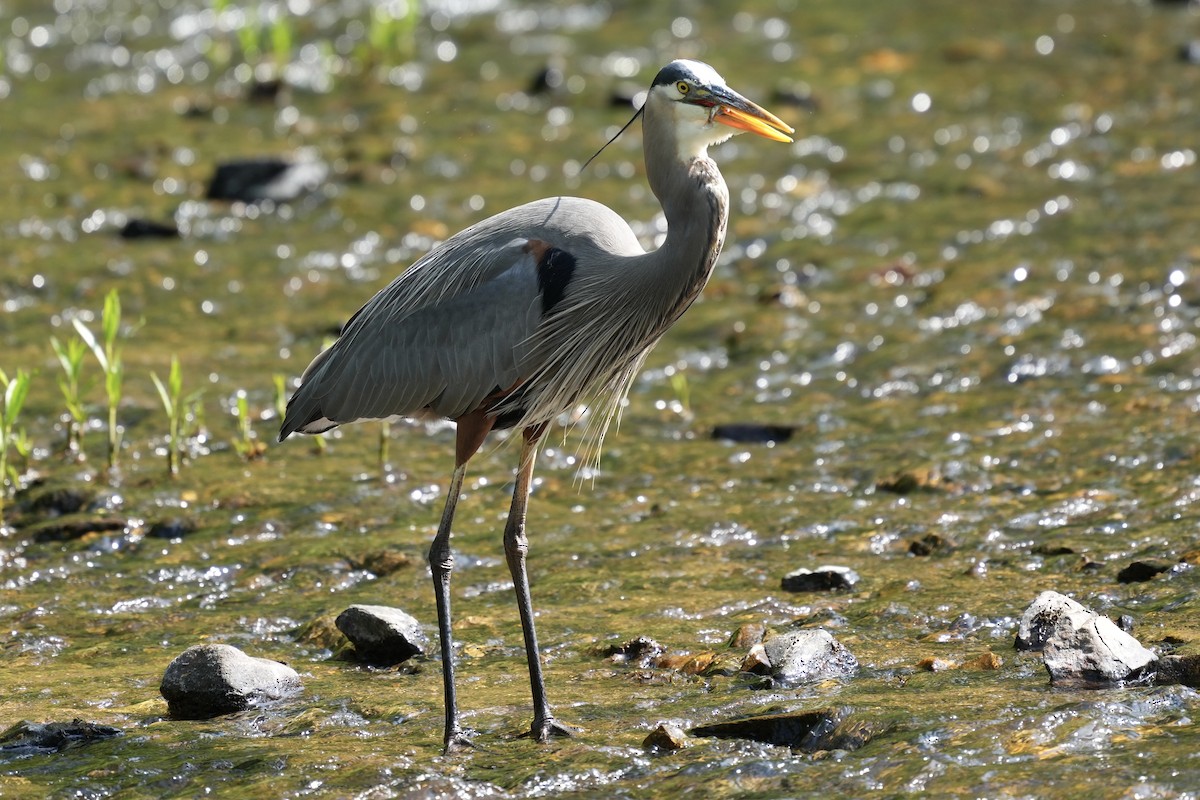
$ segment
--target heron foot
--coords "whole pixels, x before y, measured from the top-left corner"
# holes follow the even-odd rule
[[[447,732],[445,739],[444,750],[444,755],[452,755],[464,753],[477,749],[477,747],[470,737],[461,730],[453,730]]]
[[[531,738],[540,743],[547,743],[554,738],[572,738],[581,733],[581,729],[558,722],[552,715],[540,720],[534,719],[529,732],[521,736]]]

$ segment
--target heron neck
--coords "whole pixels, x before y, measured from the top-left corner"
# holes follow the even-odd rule
[[[728,218],[729,197],[727,187],[715,163],[703,153],[682,159],[674,138],[645,135],[645,154],[650,186],[660,203],[667,223],[666,239],[655,254],[655,262],[661,269],[660,281],[671,284],[672,319],[682,313],[698,295],[710,277],[724,242]]]

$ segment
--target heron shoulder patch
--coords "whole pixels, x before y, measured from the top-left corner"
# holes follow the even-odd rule
[[[575,257],[566,251],[552,246],[542,240],[530,240],[524,249],[535,257],[536,263],[536,273],[538,289],[542,300],[542,315],[546,315],[565,297],[567,287],[571,280],[576,266]]]

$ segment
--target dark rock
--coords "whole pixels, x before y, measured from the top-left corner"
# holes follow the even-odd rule
[[[609,646],[601,651],[601,656],[617,663],[635,663],[642,666],[646,666],[664,654],[665,648],[655,640],[649,637],[640,636],[620,645]]]
[[[0,734],[0,750],[9,753],[28,754],[60,752],[68,748],[118,736],[124,733],[120,729],[76,719],[69,723],[34,723],[23,721],[16,723]]]
[[[87,487],[66,486],[47,489],[30,497],[27,504],[28,510],[33,513],[51,516],[60,516],[79,512],[89,507],[96,500],[96,493],[94,489]]]
[[[155,238],[179,238],[179,230],[175,225],[137,218],[131,218],[118,230],[118,235],[124,239]]]
[[[945,478],[938,466],[926,466],[908,470],[902,470],[889,477],[878,479],[875,484],[875,489],[903,496],[917,491],[928,492],[941,492],[959,490],[959,486]]]
[[[781,443],[790,440],[795,430],[793,426],[765,425],[747,423],[745,424],[729,424],[715,426],[712,432],[712,439],[741,443]]]
[[[1045,591],[1038,596],[1025,611],[1019,623],[1015,644],[1016,650],[1031,651],[1038,651],[1042,650],[1046,640],[1057,625],[1059,620],[1066,615],[1079,612],[1087,612],[1086,608],[1072,599],[1053,591]]]
[[[783,577],[781,584],[782,590],[796,592],[812,592],[838,590],[847,590],[853,588],[860,580],[859,576],[852,568],[836,565],[825,565],[812,570],[802,568],[794,571]]]
[[[609,99],[609,106],[616,108],[631,108],[636,106],[639,95],[643,93],[644,89],[641,84],[627,81],[614,86],[610,92]]]
[[[1116,621],[1117,627],[1124,632],[1132,635],[1134,630],[1135,622],[1131,614],[1122,614]]]
[[[1069,546],[1044,543],[1035,546],[1032,551],[1035,554],[1050,557],[1069,555],[1073,555],[1076,551]]]
[[[821,102],[813,95],[810,85],[802,83],[789,83],[777,85],[772,93],[773,103],[777,105],[797,107],[812,112],[819,111]]]
[[[1200,64],[1200,40],[1192,40],[1181,45],[1179,49],[1179,59],[1190,64]]]
[[[910,543],[908,551],[911,555],[922,557],[930,556],[935,552],[945,547],[947,543],[942,537],[934,533],[930,533],[917,540],[914,540]]]
[[[357,658],[366,663],[379,666],[392,666],[424,652],[427,640],[418,621],[404,611],[390,607],[373,605],[353,605],[344,610],[335,620],[336,626],[353,644]]]
[[[854,718],[852,709],[843,707],[804,712],[792,712],[757,716],[693,727],[689,732],[692,736],[744,739],[789,747],[807,753],[830,750],[856,750],[887,729],[886,724],[869,721],[861,721]]]
[[[146,536],[151,538],[168,539],[179,539],[198,530],[198,524],[195,519],[187,517],[177,517],[154,522],[147,531]]]
[[[857,672],[859,665],[856,658],[826,630],[817,629],[789,631],[764,640],[762,644],[763,654],[770,665],[770,674],[779,684],[792,685],[829,679],[849,677]]]
[[[262,158],[228,162],[218,165],[206,191],[206,199],[251,202],[267,200],[278,202],[289,202],[320,187],[327,180],[328,166],[321,161],[301,161],[293,162],[271,158]]]
[[[678,726],[662,723],[657,726],[643,741],[643,749],[657,753],[667,753],[679,750],[689,745],[687,734]]]
[[[555,94],[561,91],[565,86],[565,76],[562,69],[555,65],[547,65],[536,73],[530,82],[528,90],[528,94]]]
[[[33,541],[40,543],[70,541],[80,539],[90,534],[125,530],[129,522],[122,518],[85,518],[83,519],[72,519],[37,525],[30,528],[30,534]]]
[[[1192,654],[1188,655],[1169,655],[1161,657],[1156,664],[1155,683],[1162,684],[1180,684],[1194,688],[1200,688],[1200,654]]]
[[[191,646],[169,664],[162,679],[160,692],[167,701],[170,716],[177,719],[206,719],[243,710],[267,700],[276,700],[295,693],[301,688],[299,674],[283,663],[264,658],[251,657],[231,645],[216,644]]]
[[[1150,559],[1132,562],[1118,572],[1117,579],[1119,583],[1132,583],[1149,581],[1161,573],[1169,571],[1174,566],[1172,562],[1161,559]]]

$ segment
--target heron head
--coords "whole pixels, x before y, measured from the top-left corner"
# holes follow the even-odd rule
[[[671,114],[681,146],[699,153],[708,146],[721,142],[737,132],[746,131],[780,142],[791,142],[794,129],[777,117],[730,88],[716,70],[703,62],[681,59],[672,62],[661,69],[652,83],[647,101]]]

